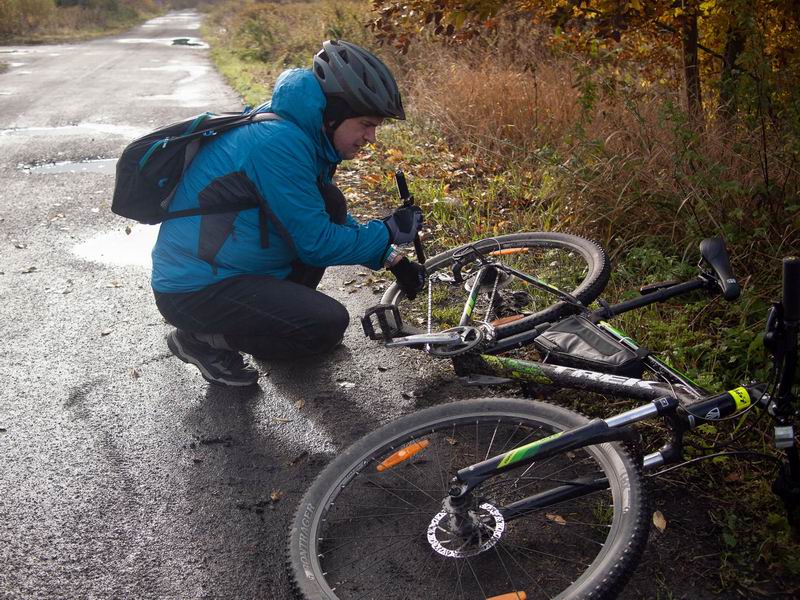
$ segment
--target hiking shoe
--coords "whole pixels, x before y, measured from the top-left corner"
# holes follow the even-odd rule
[[[190,333],[176,329],[167,336],[167,344],[172,353],[182,361],[196,366],[207,381],[214,384],[229,386],[247,386],[255,384],[259,377],[259,371],[246,363],[239,351],[218,349],[197,339]]]

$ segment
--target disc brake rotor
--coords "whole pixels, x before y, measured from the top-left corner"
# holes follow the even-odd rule
[[[505,272],[494,269],[490,272],[491,274],[483,279],[480,286],[482,290],[491,291],[495,284],[495,279],[497,279],[497,285],[496,289],[501,289],[510,284],[513,279],[512,275]],[[477,278],[477,273],[467,277],[464,283],[464,289],[468,292],[472,291],[475,281]]]
[[[468,540],[448,531],[444,522],[449,513],[445,512],[436,513],[428,527],[427,534],[428,542],[437,553],[450,558],[464,558],[477,555],[493,547],[501,537],[505,528],[505,520],[497,508],[488,503],[484,502],[478,508],[474,517],[478,522],[474,539]]]

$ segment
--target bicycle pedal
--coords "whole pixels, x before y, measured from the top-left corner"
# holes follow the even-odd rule
[[[379,304],[368,308],[360,319],[364,333],[369,339],[390,342],[399,335],[402,335],[402,320],[397,306],[390,304]]]

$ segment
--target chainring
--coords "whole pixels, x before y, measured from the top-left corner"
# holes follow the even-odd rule
[[[464,354],[474,350],[484,341],[484,333],[481,329],[471,326],[458,326],[446,330],[442,333],[455,331],[459,333],[462,341],[458,344],[430,344],[426,346],[426,352],[434,356],[448,358]]]

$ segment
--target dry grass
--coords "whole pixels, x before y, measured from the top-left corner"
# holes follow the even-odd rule
[[[129,27],[146,16],[157,14],[159,8],[154,0],[116,0],[84,6],[57,6],[53,0],[1,0],[0,5],[0,38],[16,42],[46,42],[75,39],[83,37],[111,33]]]
[[[620,248],[634,244],[643,236],[660,236],[675,244],[688,236],[724,235],[737,240],[760,228],[773,246],[798,251],[797,208],[790,208],[798,187],[798,170],[779,138],[772,136],[763,149],[760,130],[710,116],[704,129],[693,128],[681,113],[679,94],[664,87],[627,82],[624,74],[599,71],[586,75],[586,67],[569,56],[557,56],[542,50],[521,60],[518,54],[443,48],[430,44],[414,48],[406,64],[406,84],[414,114],[442,133],[450,145],[464,155],[478,156],[493,163],[495,172],[515,173],[527,181],[531,194],[505,198],[506,203],[518,209],[537,210],[559,204],[558,227],[582,231]],[[765,155],[773,182],[782,182],[765,195]]]

